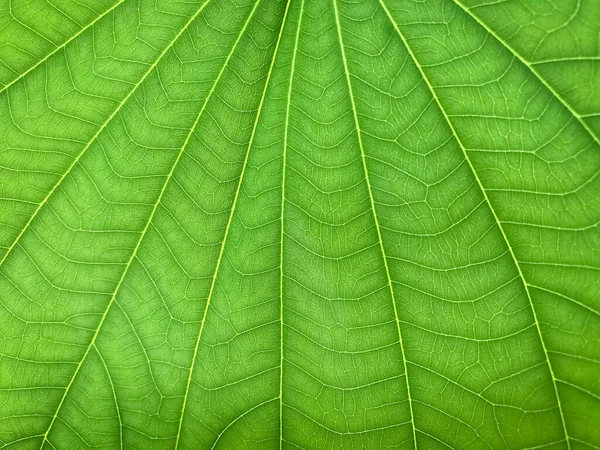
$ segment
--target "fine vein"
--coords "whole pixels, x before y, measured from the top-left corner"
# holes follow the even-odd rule
[[[502,45],[533,73],[536,77],[570,113],[585,129],[594,140],[600,145],[600,137],[596,135],[583,119],[584,116],[576,112],[573,108],[545,79],[535,68],[533,64],[529,62],[518,52],[513,48],[497,34],[486,24],[462,4],[461,0],[452,0],[453,2],[472,18]]]
[[[47,429],[42,440],[41,449],[48,440],[48,435],[54,424],[72,386],[79,372],[91,349],[95,346],[97,338],[111,307],[114,303],[120,288],[121,287],[131,265],[152,222],[175,170],[195,130],[200,118],[205,110],[209,100],[214,91],[229,60],[246,27],[244,27],[224,64],[214,82],[185,140],[164,182],[158,197],[154,205],[151,213],[142,231],[135,247],[130,257],[114,290],[110,300],[93,335],[92,339],[83,356],[79,362],[69,382]],[[207,0],[189,22],[190,24],[203,8],[210,0]],[[252,12],[256,9],[257,3]]]

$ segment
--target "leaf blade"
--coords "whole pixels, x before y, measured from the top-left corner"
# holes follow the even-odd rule
[[[580,97],[585,81],[569,92],[550,73],[570,62],[594,65],[593,26],[573,32],[589,3],[567,4],[545,1],[556,17],[527,2],[484,3],[478,0],[397,3],[371,0],[301,1],[212,0],[203,4],[143,0],[123,3],[77,34],[0,94],[0,190],[2,261],[0,270],[0,373],[15,374],[0,378],[0,447],[46,448],[593,448],[600,439],[593,424],[600,415],[598,314],[600,252],[599,145]],[[528,7],[548,38],[523,25]],[[566,32],[577,37],[554,50],[547,43]],[[514,24],[497,12],[516,11]]]

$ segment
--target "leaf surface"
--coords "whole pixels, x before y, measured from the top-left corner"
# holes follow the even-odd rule
[[[597,102],[600,23],[597,1],[367,0],[227,0],[11,1],[1,7],[0,43],[0,449],[197,449],[224,448],[588,449],[600,447],[600,133]]]

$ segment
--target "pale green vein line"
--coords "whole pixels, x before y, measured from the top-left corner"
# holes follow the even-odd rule
[[[136,83],[132,89],[124,99],[119,104],[115,110],[106,120],[88,142],[48,193],[44,199],[40,203],[28,221],[5,253],[0,262],[0,268],[6,260],[8,256],[37,216],[42,208],[80,160],[84,154],[96,140],[102,132],[142,84],[171,48],[201,13],[205,7],[212,0],[206,0],[193,15],[161,53],[155,61],[144,74],[138,83]]]
[[[381,5],[394,28],[404,45],[432,95],[440,111],[445,119],[471,170],[499,229],[507,246],[522,283],[531,308],[537,331],[551,377],[563,430],[568,449],[570,449],[570,443],[563,410],[557,387],[557,380],[552,367],[549,356],[542,334],[539,322],[530,292],[528,284],[521,269],[520,265],[508,238],[483,185],[468,155],[468,152],[460,139],[437,94],[404,35],[395,21],[383,0],[379,0]]]
[[[210,306],[218,274],[221,264],[229,232],[239,196],[250,153],[250,149],[252,145],[260,114],[272,71],[274,59],[273,58],[259,105],[252,132],[246,152],[237,186],[220,249],[215,269],[212,278],[211,283],[194,349],[188,374],[176,439],[175,450],[179,448],[180,440],[184,417],[196,360],[207,316]],[[251,11],[228,56],[217,77],[217,81],[220,79],[253,17],[262,0],[258,0]],[[217,82],[215,82],[212,87],[203,107],[202,111],[215,89]],[[198,123],[202,110],[196,121]],[[278,38],[277,45],[280,43]]]
[[[600,56],[569,56],[571,57],[557,58],[552,58],[536,61],[529,62],[530,65],[537,65],[551,63],[560,63],[580,61],[584,62],[595,61],[600,61]]]
[[[600,400],[600,395],[597,394],[573,383],[571,383],[565,380],[559,380],[558,382],[577,390],[595,399],[596,400]]]
[[[52,45],[57,45],[48,38],[49,37],[44,36],[40,31],[35,29],[24,22],[17,17],[13,12],[14,7],[12,3],[18,0],[8,0],[8,6],[9,16],[19,25],[23,27],[38,37]],[[35,56],[28,52],[23,52],[28,54],[31,56]],[[17,73],[14,70],[13,72]]]
[[[473,13],[458,0],[451,0],[473,19],[500,43],[512,54],[518,58],[520,62],[526,66],[538,79],[561,103],[568,110],[572,116],[576,118],[594,140],[600,145],[600,139],[583,119],[582,115],[576,112],[571,106],[545,79],[535,68],[534,65],[529,62],[517,51],[513,48],[477,16]]]
[[[80,30],[70,38],[65,41],[28,69],[17,77],[0,88],[0,94],[16,83],[49,59],[55,54],[66,47],[66,46],[77,38],[87,30],[91,28],[104,17],[110,13],[126,0],[120,0],[115,4],[87,25]]]
[[[369,195],[370,205],[372,211],[378,238],[378,242],[382,257],[386,274],[389,291],[391,296],[402,359],[406,385],[410,415],[410,421],[412,429],[414,446],[415,450],[417,449],[417,442],[412,399],[407,367],[407,363],[394,291],[386,253],[384,248],[382,236],[374,199],[373,193],[366,161],[366,157],[362,139],[362,135],[355,102],[349,69],[344,46],[339,13],[337,4],[337,0],[333,0],[336,25],[343,64],[352,110],[361,156],[362,165]]]
[[[115,388],[108,366],[101,353],[95,344],[94,347],[107,375],[115,403],[115,407],[119,424],[119,446],[121,450],[123,449],[123,443],[124,445],[123,436],[123,424],[122,420],[116,392]]]
[[[280,290],[280,344],[281,348],[280,355],[279,403],[279,448],[283,449],[283,373],[284,351],[284,327],[283,284],[284,274],[283,270],[284,254],[284,231],[286,174],[287,166],[287,153],[290,111],[292,90],[294,78],[295,67],[304,10],[304,0],[301,1],[298,23],[294,43],[294,48],[292,58],[287,96],[283,149],[282,172],[281,214],[280,225],[280,262],[279,260],[280,276],[279,284]]]

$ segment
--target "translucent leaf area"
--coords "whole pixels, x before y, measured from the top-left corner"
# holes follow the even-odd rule
[[[600,446],[600,0],[0,0],[0,450],[391,449],[543,449],[590,450]]]

